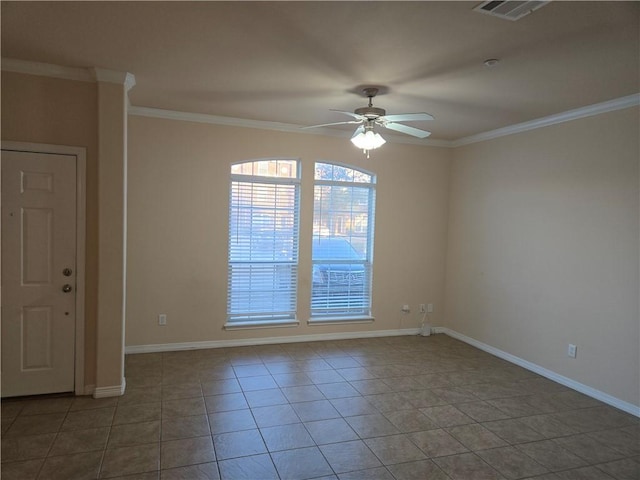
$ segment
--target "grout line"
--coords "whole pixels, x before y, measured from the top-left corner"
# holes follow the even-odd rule
[[[101,478],[102,470],[106,454],[108,447],[109,441],[111,437],[111,431],[115,417],[115,414],[117,410],[117,406],[115,412],[114,410],[114,415],[109,426],[109,431],[107,435],[107,439],[104,446],[99,464],[98,473],[97,478]]]

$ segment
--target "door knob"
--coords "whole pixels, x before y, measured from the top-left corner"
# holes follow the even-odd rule
[[[68,293],[72,291],[72,286],[70,284],[66,284],[62,287],[62,291],[65,293]]]

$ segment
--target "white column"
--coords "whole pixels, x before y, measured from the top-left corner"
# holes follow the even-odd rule
[[[124,346],[126,291],[126,229],[127,215],[126,211],[127,181],[127,121],[128,91],[136,83],[132,74],[100,69],[94,69],[98,87],[98,229],[98,291],[97,314],[96,388],[94,394],[95,398],[122,395],[125,389],[124,368]]]

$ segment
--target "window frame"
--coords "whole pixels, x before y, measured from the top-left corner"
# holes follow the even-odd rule
[[[299,158],[283,157],[272,157],[244,160],[234,162],[230,165],[228,218],[227,227],[227,289],[226,322],[223,327],[227,330],[250,328],[267,328],[296,326],[300,323],[297,318],[298,306],[299,260],[301,197],[302,173],[302,163]],[[293,223],[293,237],[292,260],[287,262],[277,262],[274,258],[270,261],[262,260],[232,260],[232,225],[234,210],[234,187],[235,183],[254,185],[271,185],[294,186]],[[244,315],[232,309],[232,271],[233,265],[252,265],[285,264],[292,268],[289,274],[293,279],[289,284],[292,289],[289,293],[293,296],[288,300],[293,308],[288,315],[276,316],[269,318],[270,313],[253,314],[248,310]],[[252,169],[252,174],[233,173],[234,166],[255,163],[277,161],[295,162],[296,173],[295,177],[270,176],[255,174],[259,165]],[[249,211],[253,208],[253,199]],[[273,209],[277,208],[275,203]],[[252,251],[250,246],[250,256]]]
[[[372,313],[373,274],[375,215],[375,208],[377,181],[377,175],[373,172],[347,163],[324,160],[319,160],[314,163],[313,193],[314,197],[313,204],[312,222],[313,226],[311,252],[312,279],[309,290],[310,302],[309,301],[310,316],[308,320],[308,325],[329,325],[339,323],[372,323],[375,319]],[[358,188],[367,188],[367,210],[366,245],[366,255],[363,263],[369,278],[365,280],[367,300],[367,307],[361,312],[352,314],[342,313],[319,315],[313,308],[313,273],[315,262],[313,258],[313,248],[316,239],[323,237],[315,232],[316,220],[316,189],[320,186]],[[370,182],[316,179],[316,168],[318,164],[328,165],[352,170],[370,176]]]

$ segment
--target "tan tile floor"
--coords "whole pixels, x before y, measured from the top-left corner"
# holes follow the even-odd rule
[[[130,355],[126,359],[127,391],[121,398],[55,397],[2,401],[2,476],[3,480],[123,478],[143,480],[174,479],[391,479],[472,480],[537,478],[541,480],[640,479],[640,420],[444,335],[427,337],[394,337]]]

